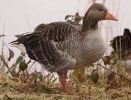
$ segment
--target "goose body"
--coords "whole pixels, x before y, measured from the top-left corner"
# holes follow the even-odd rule
[[[94,31],[90,30],[92,31],[87,31],[89,32],[85,34],[87,34],[83,40],[80,44],[80,48],[81,50],[78,57],[79,60],[77,61],[79,62],[78,65],[81,64],[80,66],[89,66],[100,59],[103,55],[105,51],[105,47],[104,42],[99,31],[100,30],[92,30]]]
[[[60,78],[60,81],[62,86],[62,90],[65,91],[67,90],[66,84],[66,78],[67,70],[72,69],[76,66],[87,66],[100,59],[103,54],[105,49],[103,40],[98,29],[98,22],[102,20],[116,20],[116,18],[108,12],[108,10],[101,4],[93,4],[86,13],[83,20],[83,24],[78,26],[77,25],[73,25],[69,23],[65,22],[55,22],[48,24],[44,25],[44,30],[41,32],[34,32],[31,34],[17,35],[18,39],[17,40],[12,42],[12,44],[22,44],[25,46],[27,54],[31,59],[35,60],[43,65],[48,71],[53,72],[57,72]]]

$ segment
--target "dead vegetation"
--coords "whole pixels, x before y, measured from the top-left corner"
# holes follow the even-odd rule
[[[0,94],[2,99],[5,95],[6,95],[11,98],[14,98],[11,100],[44,100],[42,99],[51,100],[75,100],[73,99],[80,100],[119,100],[130,100],[131,98],[131,87],[129,83],[125,81],[121,81],[120,79],[116,81],[113,81],[115,77],[116,76],[110,75],[107,79],[103,79],[101,78],[97,84],[92,82],[89,78],[86,82],[83,82],[81,83],[74,79],[69,80],[68,83],[70,87],[69,89],[69,93],[67,94],[63,94],[59,89],[59,84],[55,83],[49,85],[51,86],[44,85],[46,84],[44,82],[34,83],[24,83],[20,81],[17,82],[13,80],[11,80],[4,74],[2,75],[0,75]],[[113,80],[110,80],[110,78],[113,78]]]

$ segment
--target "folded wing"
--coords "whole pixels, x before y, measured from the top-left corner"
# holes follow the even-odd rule
[[[60,72],[64,69],[72,69],[72,67],[74,67],[76,63],[76,60],[74,59],[68,54],[58,49],[55,44],[57,42],[62,42],[68,40],[71,35],[72,34],[77,31],[75,28],[75,27],[68,23],[61,22],[57,22],[55,23],[47,24],[42,32],[35,32],[31,34],[29,34],[17,35],[18,40],[14,41],[10,43],[16,45],[21,44],[23,44],[25,46],[26,50],[27,53],[30,58],[44,65],[46,69],[52,72]]]

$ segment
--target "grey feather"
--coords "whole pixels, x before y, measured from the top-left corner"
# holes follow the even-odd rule
[[[103,5],[99,4],[94,4],[96,5],[93,5],[92,9],[88,9],[98,12],[95,14],[99,14],[99,10],[97,9],[103,9],[104,12],[103,12],[101,16],[98,16],[93,13],[92,17],[88,15],[93,11],[87,11],[87,13],[86,13],[83,21],[83,25],[75,25],[65,22],[56,22],[44,25],[44,29],[40,32],[33,32],[33,33],[20,36],[19,36],[17,40],[12,42],[12,44],[24,44],[25,47],[28,55],[31,58],[39,62],[43,65],[44,65],[46,69],[52,72],[60,72],[65,69],[73,69],[75,65],[76,66],[87,66],[95,62],[101,58],[104,53],[105,49],[105,47],[103,43],[103,40],[100,34],[99,35],[98,25],[98,21],[103,20],[104,20],[105,14],[107,10]]]

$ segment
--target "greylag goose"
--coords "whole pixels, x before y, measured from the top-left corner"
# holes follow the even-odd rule
[[[73,69],[77,66],[81,67],[82,66],[88,66],[94,62],[95,62],[101,58],[105,51],[105,47],[103,41],[103,40],[98,30],[98,22],[102,20],[113,20],[117,21],[117,20],[112,14],[108,12],[107,8],[104,5],[96,3],[97,4],[93,4],[85,14],[83,21],[83,23],[82,28],[74,27],[76,26],[66,22],[55,22],[47,24],[44,26],[44,30],[41,32],[34,32],[31,34],[24,34],[17,36],[18,39],[12,42],[11,43],[15,45],[23,44],[25,46],[26,50],[27,53],[30,58],[38,62],[44,66],[44,68],[51,72],[57,72],[59,77],[59,80],[61,84],[61,88],[63,92],[67,92],[66,78],[67,80],[67,70],[69,70]]]

